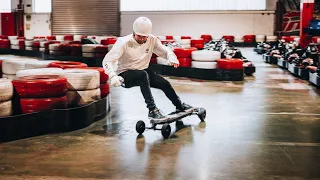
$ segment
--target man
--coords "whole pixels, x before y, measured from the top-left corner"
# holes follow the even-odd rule
[[[168,81],[154,72],[149,67],[149,63],[153,52],[154,53],[163,58],[168,60],[168,65],[173,65],[176,69],[179,65],[179,62],[175,54],[170,49],[163,45],[159,39],[151,34],[152,28],[152,23],[147,17],[138,17],[133,24],[133,34],[118,38],[112,49],[108,53],[105,57],[102,63],[105,71],[110,77],[111,85],[116,87],[124,84],[124,88],[130,88],[136,86],[140,86],[140,88],[146,103],[149,110],[149,118],[161,120],[165,117],[157,107],[151,92],[150,87],[161,89],[176,107],[176,111],[183,111],[192,107],[191,106],[181,102],[180,99]],[[115,72],[116,66],[119,66]]]

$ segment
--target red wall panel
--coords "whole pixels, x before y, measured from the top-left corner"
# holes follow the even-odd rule
[[[1,13],[1,23],[2,35],[5,35],[12,36],[16,35],[15,30],[15,17],[14,13]]]

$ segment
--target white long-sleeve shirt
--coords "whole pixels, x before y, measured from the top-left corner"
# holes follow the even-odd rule
[[[159,39],[153,35],[149,35],[148,40],[143,44],[138,44],[134,38],[132,34],[126,36],[118,38],[112,49],[107,53],[103,60],[102,64],[105,71],[111,77],[121,73],[128,70],[142,70],[148,68],[153,52],[158,56],[168,60],[172,60],[174,62],[178,62],[177,58],[173,51],[167,47],[163,45]]]

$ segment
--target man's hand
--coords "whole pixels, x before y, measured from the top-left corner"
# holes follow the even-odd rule
[[[122,83],[123,81],[124,83],[124,79],[120,76],[113,76],[111,79],[111,85],[115,87],[117,87],[121,85]]]
[[[179,67],[179,63],[178,59],[171,59],[167,60],[169,61],[168,65],[171,66],[175,66],[173,67],[177,68]]]

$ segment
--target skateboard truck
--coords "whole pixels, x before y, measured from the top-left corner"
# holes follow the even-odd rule
[[[162,120],[156,120],[152,119],[150,120],[151,126],[152,127],[146,127],[144,121],[141,121],[141,120],[136,123],[136,131],[140,134],[142,134],[145,130],[146,129],[161,130],[162,136],[166,139],[170,136],[171,130],[170,123],[175,122],[185,117],[196,114],[202,122],[203,121],[204,121],[206,117],[206,110],[203,108],[193,108],[180,112],[173,112],[169,114]],[[163,124],[161,129],[156,127],[157,125],[161,125],[159,124]]]

